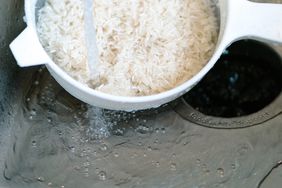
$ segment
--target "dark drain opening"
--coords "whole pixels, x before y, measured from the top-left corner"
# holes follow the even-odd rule
[[[191,105],[193,108],[206,115],[220,117],[224,117],[228,118],[233,117],[237,117],[252,114],[262,109],[272,102],[280,94],[282,87],[282,66],[280,56],[271,48],[259,42],[248,40],[238,41],[228,48],[214,67],[205,77],[202,81],[183,97],[187,103]]]

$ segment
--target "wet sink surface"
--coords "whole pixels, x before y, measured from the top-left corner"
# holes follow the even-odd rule
[[[0,100],[0,187],[42,188],[47,187],[66,188],[87,187],[130,187],[151,188],[155,187],[196,188],[208,188],[223,187],[232,188],[242,187],[251,188],[255,187],[274,188],[282,184],[281,178],[282,142],[282,114],[277,116],[261,124],[247,128],[235,129],[213,129],[197,125],[186,120],[176,113],[171,105],[155,110],[134,113],[116,112],[104,110],[86,105],[75,99],[63,90],[51,77],[44,67],[38,67],[19,71],[10,58],[6,50],[1,50],[1,64]],[[0,0],[3,5],[8,1]],[[13,39],[12,34],[8,36]]]
[[[281,141],[282,133],[282,116],[279,116],[260,125],[243,129],[212,129],[199,126],[186,121],[168,106],[157,111],[130,113],[107,111],[85,105],[67,94],[50,76],[46,70],[43,68],[38,70],[26,72],[31,75],[24,90],[18,94],[19,98],[18,105],[10,123],[10,133],[6,132],[9,137],[2,145],[6,145],[8,150],[3,156],[5,166],[2,170],[5,178],[4,183],[9,187],[120,187],[258,187],[261,181],[275,165],[281,161],[282,147]],[[277,167],[270,176],[275,181],[281,181],[277,177],[282,174]],[[269,183],[268,177],[265,183]]]

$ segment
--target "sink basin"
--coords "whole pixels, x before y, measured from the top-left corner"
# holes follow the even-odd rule
[[[104,188],[188,188],[217,188],[221,187],[234,188],[240,187],[251,188],[257,187],[274,188],[281,186],[282,162],[282,116],[280,112],[250,126],[251,117],[256,118],[270,106],[282,107],[281,100],[273,100],[269,106],[253,114],[234,118],[226,118],[201,115],[209,118],[210,122],[217,121],[217,126],[208,126],[209,120],[202,123],[197,119],[185,119],[182,113],[187,112],[176,108],[183,102],[179,100],[157,109],[132,113],[111,111],[89,106],[72,97],[57,84],[49,74],[45,67],[37,67],[25,69],[18,68],[8,48],[8,44],[17,36],[24,26],[22,19],[23,15],[23,1],[13,0],[0,0],[0,93],[0,187],[7,188],[74,188],[78,187],[89,188],[95,187]],[[281,55],[282,47],[269,44]],[[236,121],[245,119],[249,120],[235,127]],[[191,107],[189,113],[197,114],[196,110]]]

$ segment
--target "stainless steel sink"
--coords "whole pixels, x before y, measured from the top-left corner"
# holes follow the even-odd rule
[[[8,48],[8,44],[23,28],[23,1],[13,0],[0,0],[0,130],[0,187],[7,188],[35,188],[54,187],[59,188],[94,187],[119,188],[123,187],[150,188],[191,188],[213,188],[220,187],[235,188],[239,187],[250,188],[262,187],[267,188],[274,188],[281,187],[282,181],[282,125],[282,116],[280,112],[250,127],[248,123],[243,122],[242,126],[233,127],[234,119],[214,117],[210,119],[221,123],[219,127],[207,127],[208,121],[202,125],[198,118],[186,121],[176,108],[182,101],[178,101],[155,110],[130,113],[110,111],[88,106],[69,95],[54,81],[44,67],[37,67],[25,69],[18,68]],[[259,116],[261,111],[248,116],[238,118],[234,120],[241,120]],[[270,105],[281,107],[281,100],[274,100]],[[271,45],[281,54],[282,46]],[[194,109],[189,109],[191,113],[198,114]],[[224,123],[231,126],[224,128]]]
[[[0,151],[0,168],[3,169],[4,161],[5,157],[7,154],[7,150],[9,143],[10,139],[11,121],[13,120],[12,116],[17,105],[16,95],[18,95],[17,91],[20,86],[17,81],[17,75],[19,72],[19,68],[13,63],[14,61],[8,47],[9,42],[15,37],[17,36],[24,26],[22,22],[23,12],[23,1],[11,0],[12,1],[0,0],[0,24],[1,22],[0,29],[0,73],[1,77],[0,82],[0,146],[1,144]],[[0,185],[4,187],[8,187],[3,180],[3,176],[0,179]],[[21,95],[19,92],[19,96]]]

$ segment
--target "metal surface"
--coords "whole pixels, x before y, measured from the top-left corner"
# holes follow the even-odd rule
[[[282,51],[278,49],[274,50],[275,46],[257,42],[258,41],[246,40],[234,43],[227,49],[220,59],[213,68],[199,84],[194,87],[192,91],[184,95],[181,100],[182,102],[177,104],[174,109],[182,117],[187,120],[206,127],[222,129],[227,129],[244,128],[261,124],[274,118],[282,113],[282,89],[281,85],[282,79],[282,58],[281,60]]]
[[[155,188],[159,187],[178,188],[211,188],[220,187],[235,188],[239,187],[250,188],[256,187],[273,188],[279,187],[282,183],[281,179],[282,167],[280,166],[282,158],[282,115],[277,116],[259,125],[247,128],[223,130],[207,128],[188,122],[167,106],[157,111],[130,113],[107,111],[85,105],[68,94],[54,81],[44,68],[36,68],[19,71],[10,55],[7,45],[19,32],[22,28],[22,1],[0,0],[0,20],[1,24],[0,35],[1,42],[0,51],[0,181],[0,187],[7,188],[37,188],[52,187],[61,188],[92,187],[111,188],[126,187]]]
[[[16,37],[23,28],[23,24],[22,20],[23,14],[23,1],[13,0],[0,0],[0,58],[0,151],[0,169],[4,169],[4,159],[7,155],[6,149],[8,148],[9,139],[11,124],[13,120],[12,116],[17,105],[17,100],[15,100],[17,95],[16,91],[19,86],[20,88],[20,83],[17,83],[16,78],[17,73],[18,74],[19,70],[14,62],[13,58],[8,47],[9,43]],[[0,176],[0,187],[7,187],[5,181]]]

